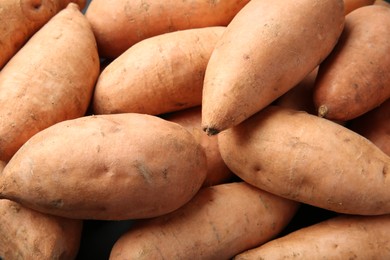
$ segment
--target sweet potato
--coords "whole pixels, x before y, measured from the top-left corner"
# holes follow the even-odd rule
[[[346,215],[333,218],[305,228],[300,229],[283,237],[268,242],[261,246],[242,253],[233,258],[235,260],[245,260],[260,259],[264,260],[291,259],[388,259],[390,255],[390,215],[374,216],[357,216]]]
[[[208,63],[206,70],[203,90],[202,109],[202,126],[207,133],[211,135],[238,124],[265,107],[296,85],[309,73],[316,68],[331,51],[336,43],[342,31],[344,23],[344,12],[342,0],[321,1],[317,0],[288,1],[278,0],[271,1],[263,0],[252,0],[240,10],[227,27],[224,33],[217,43]]]
[[[0,258],[5,260],[12,259],[75,259],[80,245],[82,226],[82,220],[74,220],[48,215],[26,208],[15,202],[4,199],[0,199]]]
[[[205,150],[207,159],[207,175],[205,180],[202,186],[210,186],[223,183],[229,182],[233,178],[233,174],[226,165],[222,159],[219,150],[218,144],[218,140],[216,136],[209,137],[201,128],[201,106],[196,107],[168,114],[163,116],[164,119],[177,123],[183,126],[192,133]]]
[[[208,27],[202,28],[185,30],[163,34],[143,40],[131,47],[107,66],[100,75],[96,85],[93,100],[94,114],[106,114],[132,112],[156,115],[201,105],[204,75],[209,58],[216,43],[224,31],[226,27]]]
[[[374,4],[375,0],[344,0],[344,5],[345,15],[346,15],[355,10],[361,7],[370,5]]]
[[[388,1],[382,0],[377,0],[373,3],[376,5],[384,5],[382,6],[390,7],[390,3]]]
[[[83,116],[86,111],[91,99],[95,83],[99,73],[99,59],[96,44],[93,33],[88,22],[75,3],[70,3],[67,8],[61,11],[40,29],[7,64],[2,70],[0,76],[0,160],[8,161],[19,148],[25,142],[32,136],[43,129],[60,121]]]
[[[213,1],[206,0],[190,1],[164,0],[93,0],[86,11],[86,16],[92,25],[98,44],[100,56],[108,58],[116,58],[130,47],[136,43],[147,38],[169,32],[188,29],[216,26],[226,26],[240,9],[250,0],[235,0]]]
[[[349,122],[348,126],[349,128],[367,138],[380,148],[384,152],[390,157],[390,99],[386,101],[378,107]]]
[[[345,27],[341,37],[337,45],[325,61],[320,65],[315,87],[314,92],[314,102],[319,116],[337,120],[347,121],[357,117],[371,110],[379,105],[390,97],[390,43],[388,40],[390,37],[390,9],[383,6],[372,5],[359,8],[346,16]]]
[[[227,130],[218,137],[221,155],[228,167],[243,180],[259,188],[283,197],[340,213],[368,215],[390,214],[390,192],[389,188],[390,158],[375,145],[367,139],[345,127],[323,118],[303,112],[275,106],[269,106],[234,128]]]
[[[165,214],[178,208],[191,199],[200,188],[206,176],[207,163],[204,150],[191,134],[184,127],[157,117],[144,114],[128,114],[88,116],[61,122],[39,132],[27,141],[6,165],[0,179],[0,198],[8,198],[38,211],[65,217],[83,219],[119,220],[152,217]]]
[[[68,3],[73,2],[79,5],[80,9],[84,8],[86,1],[84,0],[48,0],[44,1],[34,0],[1,0],[0,5],[0,70],[7,62],[23,45],[26,41],[58,12],[66,7]]]
[[[296,211],[299,204],[273,195],[251,186],[243,182],[222,184],[202,189],[191,201],[175,212],[153,219],[144,221],[131,229],[116,242],[110,254],[110,260],[129,259],[224,259],[228,259],[240,252],[266,242],[275,237],[288,223]]]

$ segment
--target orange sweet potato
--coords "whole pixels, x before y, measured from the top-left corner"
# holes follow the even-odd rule
[[[367,138],[380,148],[384,152],[390,157],[390,98],[378,107],[349,122],[348,126],[349,128]]]
[[[374,144],[367,139],[343,126],[326,119],[310,114],[276,106],[269,106],[234,128],[229,129],[219,135],[219,144],[221,155],[228,167],[243,180],[259,188],[280,196],[321,208],[341,213],[367,215],[390,214],[390,192],[389,188],[390,158]]]
[[[272,1],[262,0],[252,0],[240,10],[227,27],[224,33],[215,46],[206,69],[203,91],[202,108],[202,126],[207,133],[211,135],[238,124],[265,107],[299,83],[309,73],[316,68],[331,51],[335,45],[342,31],[344,24],[344,17],[343,0],[317,1],[310,0],[292,1],[276,0]]]
[[[256,188],[244,182],[224,184],[204,188],[188,203],[176,211],[166,215],[142,222],[120,237],[111,251],[110,260],[129,259],[210,259],[228,259],[240,252],[255,247],[272,239],[287,225],[294,214],[299,204],[273,195]]]
[[[222,159],[219,150],[218,144],[218,140],[216,136],[209,137],[201,128],[201,108],[200,106],[164,115],[164,119],[177,123],[183,126],[192,133],[205,150],[207,159],[207,175],[203,186],[210,186],[223,183],[229,182],[233,178],[233,174],[226,165]]]
[[[61,11],[40,29],[7,64],[0,73],[0,160],[8,161],[20,147],[24,143],[32,136],[43,129],[60,121],[82,116],[86,111],[91,99],[94,87],[99,71],[99,59],[94,35],[88,22],[75,3],[70,3],[67,8]]]
[[[375,0],[344,0],[345,11],[345,15],[346,15],[355,10],[361,7],[370,5],[374,4]]]
[[[87,0],[48,0],[44,1],[36,0],[1,0],[0,5],[0,69],[4,66],[9,59],[17,52],[30,37],[46,23],[57,13],[66,7],[68,3],[73,2],[78,4],[81,10],[85,5]]]
[[[226,27],[207,27],[167,33],[146,39],[134,45],[108,65],[99,76],[95,89],[93,100],[93,109],[95,114],[106,114],[132,112],[156,115],[201,105],[204,75],[209,58],[217,41],[224,31]]]
[[[374,5],[360,7],[346,16],[345,27],[341,37],[337,45],[333,51],[324,62],[320,65],[315,87],[314,92],[314,102],[320,116],[336,120],[347,121],[357,117],[371,110],[379,105],[390,97],[390,40],[390,9],[384,6]]]
[[[175,31],[196,28],[216,26],[226,26],[234,16],[250,0],[235,0],[213,1],[206,0],[190,1],[164,0],[93,0],[87,9],[86,16],[92,25],[98,44],[99,52],[102,57],[113,58],[117,57],[137,42],[153,36]]]
[[[189,131],[177,124],[149,114],[123,114],[88,116],[58,123],[39,132],[27,141],[6,165],[0,177],[0,198],[10,199],[41,212],[70,218],[85,219],[120,220],[152,217],[165,214],[178,208],[187,202],[197,193],[205,179],[207,167],[205,152]]]
[[[263,259],[261,260],[290,259],[387,259],[390,255],[390,240],[389,236],[390,230],[390,215],[372,216],[358,216],[346,215],[336,217],[298,230],[283,237],[271,241],[257,248],[252,249],[242,253],[233,258],[235,260],[242,260]]]
[[[82,220],[74,220],[48,215],[26,208],[15,202],[4,199],[0,199],[0,258],[5,260],[12,259],[75,259],[80,245],[82,226]]]

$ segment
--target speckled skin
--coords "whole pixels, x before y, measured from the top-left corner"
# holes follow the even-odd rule
[[[345,27],[339,41],[332,52],[320,66],[317,77],[313,95],[314,102],[319,115],[329,119],[345,121],[351,120],[373,109],[382,103],[390,97],[390,54],[390,43],[388,39],[390,38],[390,9],[384,6],[378,5],[369,5],[357,9],[346,16]]]
[[[0,196],[14,200],[39,211],[70,218],[85,219],[119,220],[154,217],[175,210],[190,200],[198,191],[205,179],[207,170],[207,162],[204,150],[191,134],[181,126],[154,116],[142,114],[116,114],[83,117],[59,123],[40,132],[30,139],[15,155],[6,166],[0,178]]]
[[[2,0],[0,4],[0,70],[7,62],[22,46],[26,41],[58,12],[66,7],[68,3],[73,2],[78,4],[81,10],[85,5],[87,0],[48,0],[44,1],[34,0]]]
[[[299,204],[268,193],[243,182],[234,182],[208,187],[201,190],[191,201],[181,208],[170,214],[142,222],[123,235],[116,243],[111,251],[110,260],[133,259],[153,259],[157,260],[168,259],[176,260],[185,259],[201,259],[205,260],[228,259],[241,252],[267,242],[276,236],[289,222],[294,215]]]
[[[375,145],[364,137],[334,122],[307,113],[274,106],[269,106],[241,124],[222,133],[218,136],[221,155],[228,167],[243,180],[259,188],[280,196],[329,210],[341,213],[368,215],[390,214],[390,195],[389,188],[390,158]]]
[[[250,0],[226,0],[222,1],[208,0],[187,1],[183,0],[166,0],[162,1],[146,0],[93,0],[86,11],[86,15],[92,26],[98,42],[99,52],[102,57],[115,58],[127,50],[131,46],[140,41],[150,37],[170,32],[187,29],[215,26],[226,26],[234,16]]]
[[[295,86],[309,73],[322,62],[335,46],[344,26],[344,12],[342,0],[323,1],[319,0],[290,1],[278,0],[271,1],[265,0],[252,0],[240,10],[227,27],[223,35],[216,44],[206,69],[202,100],[202,128],[210,135],[216,134],[243,121],[273,102],[279,97]]]
[[[18,260],[25,259],[47,259],[60,260],[75,259],[79,248],[82,230],[82,220],[70,219],[63,218],[41,213],[22,206],[15,202],[5,199],[0,199],[0,258],[5,260],[12,259]]]
[[[93,96],[93,109],[95,114],[106,114],[132,112],[158,115],[201,105],[204,75],[208,61],[216,43],[226,28],[221,26],[185,30],[168,33],[150,38],[136,44],[127,50],[119,57],[114,60],[103,70],[98,79]]]
[[[99,73],[99,59],[95,39],[87,20],[82,14],[76,4],[71,3],[40,29],[7,64],[0,72],[0,160],[8,161],[24,142],[41,130],[60,121],[79,117],[84,115],[90,102],[94,86]]]
[[[237,260],[251,260],[255,259],[270,260],[276,260],[281,259],[285,260],[298,259],[332,259],[336,260],[351,259],[387,259],[390,255],[390,240],[389,236],[390,230],[390,215],[372,216],[362,216],[344,215],[327,220],[305,228],[300,229],[283,237],[271,241],[259,247],[240,254],[232,259]]]

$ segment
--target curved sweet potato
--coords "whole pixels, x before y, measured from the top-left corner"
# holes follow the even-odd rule
[[[144,221],[120,237],[111,251],[110,260],[129,259],[205,259],[228,259],[240,252],[266,242],[275,237],[289,222],[296,211],[299,204],[273,195],[256,188],[244,182],[222,184],[202,189],[191,201],[176,211],[164,216]]]
[[[371,110],[390,98],[390,43],[388,40],[390,37],[390,9],[384,6],[376,5],[371,5],[359,8],[346,16],[345,27],[339,41],[333,51],[321,65],[320,65],[314,90],[314,102],[320,116],[335,120],[347,121],[357,117]]]
[[[329,210],[341,213],[368,215],[390,214],[390,192],[389,188],[390,158],[375,145],[367,139],[343,126],[326,119],[310,114],[276,106],[269,106],[236,127],[227,130],[219,136],[219,144],[221,155],[228,167],[243,180],[255,186],[280,196]]]
[[[130,114],[123,114],[88,116],[61,122],[43,130],[29,139],[6,165],[0,178],[0,197],[11,199],[38,211],[69,218],[86,219],[118,220],[153,217],[167,213],[180,207],[192,198],[200,188],[206,176],[207,163],[204,150],[191,134],[184,127],[157,117],[144,114]]]
[[[44,214],[24,207],[17,203],[6,199],[0,199],[0,258],[5,260],[10,259],[75,259],[79,249],[82,230],[82,220],[73,220]]]
[[[40,29],[7,64],[0,73],[0,160],[8,161],[19,148],[25,142],[32,136],[43,129],[60,121],[83,116],[86,111],[91,99],[94,87],[99,71],[99,58],[93,33],[88,22],[75,3],[70,3],[67,8],[61,11]]]
[[[211,135],[238,124],[265,107],[299,83],[306,75],[312,71],[324,60],[334,47],[342,31],[345,19],[343,5],[343,0],[317,1],[310,0],[296,1],[272,0],[252,0],[240,10],[227,27],[214,49],[206,69],[202,100],[202,126],[207,133]]]
[[[358,216],[346,215],[336,217],[298,230],[283,237],[278,238],[263,245],[257,248],[251,249],[236,256],[233,260],[249,260],[256,259],[269,260],[282,259],[286,260],[291,259],[387,259],[390,255],[390,240],[389,236],[390,230],[390,215],[372,216]]]
[[[0,3],[0,47],[1,50],[0,55],[0,70],[7,62],[25,43],[28,39],[46,23],[57,13],[66,7],[68,3],[73,2],[78,4],[81,10],[85,5],[87,0],[44,0],[46,1],[38,0],[2,0]]]
[[[130,113],[141,113],[157,115],[201,105],[204,75],[209,58],[217,41],[224,31],[226,27],[208,27],[203,28],[184,30],[164,34],[146,39],[134,45],[113,61],[103,70],[98,79],[93,98],[93,109],[95,114]]]
[[[216,26],[226,26],[240,9],[250,1],[248,0],[235,0],[213,1],[206,0],[188,1],[166,0],[93,0],[87,9],[86,16],[93,28],[98,44],[100,56],[108,58],[113,58],[117,57],[137,42],[158,35],[170,32],[188,29]]]

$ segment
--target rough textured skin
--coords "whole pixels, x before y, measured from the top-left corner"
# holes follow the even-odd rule
[[[332,121],[302,112],[274,106],[270,106],[236,127],[227,130],[219,136],[219,144],[221,155],[228,167],[243,180],[259,188],[283,197],[337,212],[353,214],[369,215],[390,214],[390,192],[389,188],[390,158],[371,142],[358,134]]]
[[[142,41],[134,45],[108,65],[100,75],[95,90],[93,100],[94,114],[106,114],[130,112],[158,115],[201,105],[204,75],[208,61],[217,41],[224,31],[226,27],[208,27],[202,28],[185,30],[163,34]]]
[[[200,106],[188,109],[169,114],[164,116],[164,119],[177,123],[183,126],[192,133],[205,150],[207,159],[207,175],[204,183],[203,184],[204,187],[218,184],[225,183],[231,180],[234,175],[229,169],[223,161],[219,151],[218,142],[217,136],[208,136],[201,128],[201,107]]]
[[[4,66],[9,59],[19,50],[26,41],[58,12],[66,7],[68,3],[73,2],[79,5],[80,9],[84,8],[87,1],[83,0],[6,0],[1,0],[0,5],[0,69]]]
[[[370,5],[374,4],[375,0],[344,0],[344,4],[345,8],[344,7],[345,12],[345,16],[346,15],[355,10],[361,7]]]
[[[79,249],[82,229],[82,220],[74,220],[48,215],[26,208],[15,202],[4,199],[0,199],[0,258],[5,260],[39,259],[66,260],[71,259],[75,259]]]
[[[389,236],[390,230],[390,215],[374,216],[356,216],[346,215],[333,218],[305,228],[301,229],[282,237],[269,242],[259,247],[240,254],[233,259],[236,260],[251,260],[255,259],[268,260],[308,259],[342,260],[347,259],[388,259],[390,255],[390,240]]]
[[[342,31],[344,23],[344,12],[342,0],[323,1],[319,0],[287,1],[281,0],[252,0],[238,13],[227,27],[225,32],[218,42],[211,56],[206,69],[203,91],[202,110],[202,127],[211,135],[238,124],[265,107],[299,83],[303,78],[320,64],[331,51],[335,45]]]
[[[14,156],[6,166],[0,179],[0,197],[11,199],[39,211],[70,218],[87,219],[119,220],[152,217],[168,213],[183,205],[193,197],[202,185],[206,176],[207,164],[204,150],[191,134],[186,129],[175,123],[153,116],[142,114],[115,114],[83,117],[58,123],[34,135]]]
[[[346,16],[345,27],[338,43],[333,51],[328,57],[320,66],[314,92],[314,101],[319,115],[331,119],[347,121],[357,117],[376,107],[386,100],[390,97],[390,24],[390,9],[384,6],[374,5],[360,7]]]
[[[153,219],[144,221],[123,235],[116,243],[111,251],[110,260],[129,259],[178,259],[200,259],[205,260],[228,259],[240,252],[262,244],[274,238],[289,222],[298,207],[298,203],[283,199],[258,189],[244,182],[238,182],[213,186],[202,189],[191,201],[181,208],[170,214]]]
[[[99,52],[102,57],[114,58],[117,57],[137,42],[150,37],[170,32],[187,29],[216,26],[226,26],[234,16],[250,0],[226,0],[222,1],[208,0],[185,1],[183,0],[93,0],[87,10],[86,15],[92,26],[98,42]]]
[[[68,7],[60,12],[41,28],[7,64],[0,73],[0,160],[8,161],[21,145],[37,132],[57,122],[82,116],[86,111],[91,99],[93,90],[99,71],[99,59],[95,39],[89,24],[78,8],[76,4],[70,3]]]
[[[354,131],[360,134],[370,140],[389,156],[390,156],[390,99],[386,101],[378,107],[374,109],[355,119],[350,121],[348,127]]]

